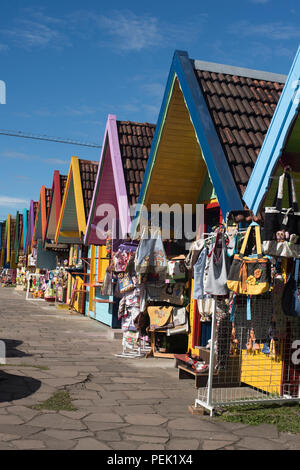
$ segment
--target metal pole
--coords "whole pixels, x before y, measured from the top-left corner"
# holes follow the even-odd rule
[[[210,409],[210,416],[214,415],[213,414],[212,403],[212,390],[213,382],[214,366],[215,342],[216,320],[216,299],[217,298],[213,297],[213,304],[212,325],[211,334],[210,355],[209,369],[208,384],[207,405]]]

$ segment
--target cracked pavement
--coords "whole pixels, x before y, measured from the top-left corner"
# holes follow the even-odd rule
[[[114,339],[109,328],[87,317],[69,314],[67,310],[60,310],[43,302],[25,301],[25,293],[11,288],[0,288],[0,339],[5,341],[7,349],[7,365],[1,365],[0,376],[0,450],[44,449],[49,450],[203,450],[296,450],[300,450],[300,435],[278,432],[274,425],[250,426],[242,424],[220,422],[207,416],[191,415],[187,407],[193,405],[196,395],[193,380],[179,380],[173,360],[152,358],[119,358],[114,355],[121,352],[121,339]],[[59,390],[67,390],[77,411],[62,411],[36,410],[31,407],[46,400]]]

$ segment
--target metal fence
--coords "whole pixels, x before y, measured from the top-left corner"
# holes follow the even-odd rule
[[[273,291],[259,296],[252,296],[250,305],[245,295],[236,297],[234,315],[230,314],[229,308],[215,308],[218,300],[214,299],[214,311],[212,319],[212,338],[210,350],[210,356],[208,376],[202,377],[194,407],[201,406],[209,410],[212,415],[216,409],[231,405],[267,402],[283,402],[287,400],[300,401],[300,319],[286,316],[282,311],[281,304]],[[199,356],[204,355],[204,348],[199,347]]]

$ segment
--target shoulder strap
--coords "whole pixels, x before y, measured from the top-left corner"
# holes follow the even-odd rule
[[[298,206],[296,194],[294,181],[292,177],[289,173],[285,172],[280,176],[279,181],[276,201],[275,205],[276,209],[280,211],[282,209],[282,205],[284,186],[284,182],[286,176],[288,183],[289,208],[293,208],[296,213],[298,210]]]
[[[247,245],[249,239],[250,233],[252,229],[251,224],[247,229],[245,237],[243,241],[243,242],[240,252],[241,255],[244,256]]]
[[[249,239],[250,233],[253,227],[255,228],[256,247],[258,256],[259,255],[262,255],[261,237],[260,232],[260,228],[258,224],[254,222],[252,222],[248,228],[242,245],[240,253],[243,257],[244,256],[247,245]]]

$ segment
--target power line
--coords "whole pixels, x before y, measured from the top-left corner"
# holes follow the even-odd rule
[[[70,139],[65,139],[57,137],[53,137],[45,135],[40,135],[36,134],[26,133],[22,131],[14,131],[2,129],[0,129],[0,134],[2,135],[11,136],[30,139],[47,141],[59,143],[69,144],[88,147],[96,148],[100,148],[103,147],[95,143],[84,142],[82,141],[77,141]]]

